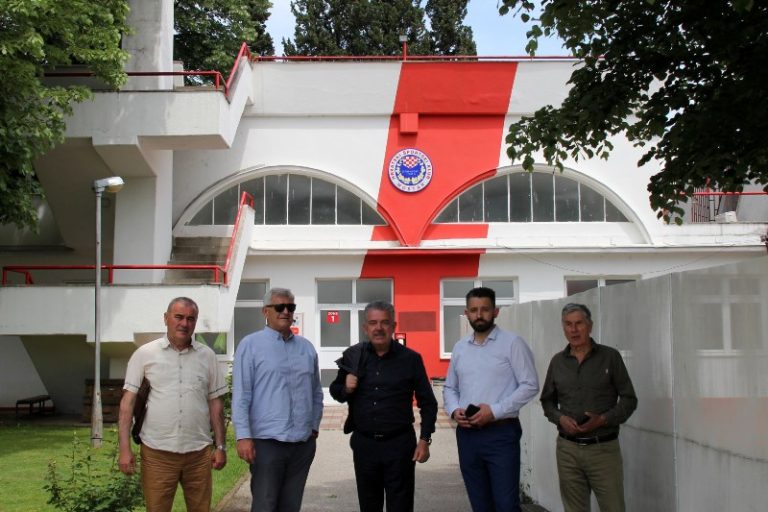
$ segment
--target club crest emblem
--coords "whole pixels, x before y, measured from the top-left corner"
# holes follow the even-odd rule
[[[412,193],[417,192],[425,188],[431,180],[433,171],[432,164],[428,156],[424,153],[416,149],[408,148],[400,151],[394,155],[390,161],[388,171],[389,177],[393,185],[401,191]]]

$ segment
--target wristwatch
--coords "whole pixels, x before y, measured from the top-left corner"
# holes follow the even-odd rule
[[[216,445],[215,449],[222,451],[222,452],[226,452],[226,445],[224,444],[223,444]]]
[[[428,445],[431,445],[432,441],[431,437],[420,437],[420,441],[421,440],[425,441]]]

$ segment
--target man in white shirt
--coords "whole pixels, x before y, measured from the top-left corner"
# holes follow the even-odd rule
[[[209,512],[212,492],[211,468],[220,469],[226,464],[225,433],[222,396],[227,390],[225,378],[219,369],[215,354],[209,347],[192,339],[198,315],[198,305],[188,297],[172,299],[164,316],[167,332],[166,336],[139,347],[132,355],[128,363],[119,416],[119,469],[127,475],[135,472],[135,458],[130,443],[130,434],[134,406],[143,378],[147,378],[151,386],[144,423],[141,429],[141,478],[147,512],[170,512],[178,483],[182,484],[187,512]],[[214,434],[214,447],[212,451],[211,428]]]

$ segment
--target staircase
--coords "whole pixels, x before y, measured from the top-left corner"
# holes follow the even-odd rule
[[[230,237],[175,237],[171,256],[170,265],[224,265],[230,241]],[[197,284],[210,283],[214,281],[213,271],[208,269],[170,269],[166,271],[164,283],[169,284]]]

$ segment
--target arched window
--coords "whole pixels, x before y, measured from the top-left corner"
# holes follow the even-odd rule
[[[443,210],[436,219],[436,223],[507,222],[628,222],[625,216],[609,201],[601,194],[581,183],[558,174],[521,172],[499,176],[480,183],[462,193]]]
[[[255,209],[254,224],[259,225],[384,225],[385,223],[379,214],[356,195],[340,186],[318,178],[295,174],[276,174],[263,176],[239,183],[220,193],[202,207],[198,213],[189,221],[188,225],[232,225],[236,215],[239,197],[243,191],[250,193],[255,199]]]

